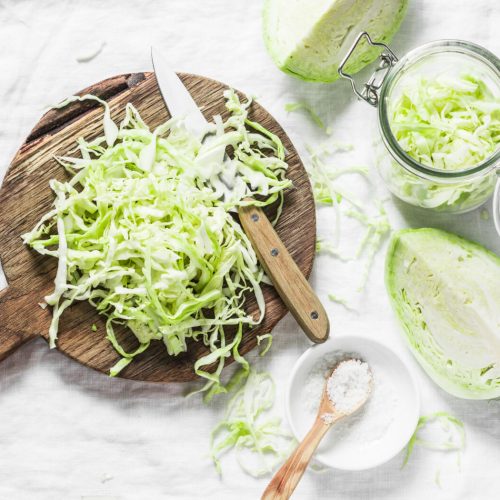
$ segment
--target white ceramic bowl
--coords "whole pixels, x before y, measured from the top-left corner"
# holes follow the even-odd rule
[[[335,336],[323,344],[311,346],[298,360],[291,373],[286,395],[286,415],[293,433],[298,440],[302,439],[310,428],[315,418],[314,410],[305,401],[310,398],[310,384],[308,389],[308,378],[311,371],[329,353],[340,351],[357,354],[371,366],[374,376],[374,384],[377,379],[377,373],[389,383],[384,383],[385,391],[390,386],[389,393],[396,395],[391,404],[387,406],[393,413],[375,439],[367,439],[353,427],[348,432],[352,435],[347,439],[346,434],[332,428],[324,438],[314,457],[319,462],[327,466],[344,470],[362,470],[375,467],[393,458],[407,444],[415,429],[419,418],[420,402],[417,384],[412,374],[398,356],[386,346],[368,337],[351,335],[347,336]],[[349,425],[348,418],[354,417],[347,417],[342,425]],[[382,400],[379,396],[377,405]],[[366,414],[358,416],[364,418]]]

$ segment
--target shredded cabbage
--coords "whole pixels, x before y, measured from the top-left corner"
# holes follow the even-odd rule
[[[484,81],[474,76],[465,74],[455,78],[442,76],[434,79],[418,78],[407,78],[401,85],[401,94],[389,103],[389,123],[395,137],[402,148],[407,154],[423,165],[445,171],[454,171],[470,168],[489,158],[498,150],[500,142],[500,99],[493,94]],[[482,204],[492,193],[496,179],[495,172],[463,180],[441,182],[425,179],[407,171],[387,155],[381,141],[378,145],[382,155],[378,158],[379,168],[391,191],[402,200],[414,205],[439,211],[460,212],[470,210]]]
[[[496,175],[494,171],[482,176],[466,181],[453,182],[449,183],[431,181],[417,176],[407,171],[384,152],[383,157],[379,156],[377,161],[379,169],[391,192],[399,198],[409,204],[439,212],[462,213],[478,207],[486,201],[491,195],[496,183]]]
[[[269,333],[257,336],[257,345],[261,346],[260,345],[262,341],[267,340],[267,344],[265,346],[259,354],[261,357],[265,356],[270,349],[272,345],[273,338],[272,334]]]
[[[434,79],[420,78],[407,78],[401,85],[401,94],[393,101],[389,102],[389,120],[391,129],[401,148],[421,164],[438,169],[447,170],[459,170],[468,168],[478,164],[492,155],[500,145],[500,99],[495,97],[484,81],[470,74],[464,74],[454,78],[447,76],[439,76]]]
[[[434,481],[437,487],[441,489],[442,489],[441,480],[441,470],[439,469],[437,469],[435,475]]]
[[[384,240],[391,232],[391,226],[386,211],[382,202],[376,199],[376,204],[379,212],[373,216],[352,208],[345,211],[346,215],[357,220],[366,226],[366,232],[359,245],[356,254],[356,258],[361,257],[364,253],[366,256],[366,263],[363,270],[362,279],[358,289],[360,292],[366,285],[370,270],[377,252],[380,248]]]
[[[324,123],[316,111],[308,104],[304,102],[294,102],[285,104],[285,111],[289,112],[294,112],[302,110],[306,112],[306,113],[315,124],[327,134],[329,135],[331,132],[330,128],[325,127]]]
[[[224,391],[219,378],[226,358],[233,354],[236,361],[245,366],[246,362],[237,352],[245,327],[259,324],[264,314],[265,304],[260,285],[263,274],[249,240],[231,213],[239,206],[253,204],[261,206],[282,201],[283,191],[292,184],[285,176],[287,168],[282,142],[273,134],[248,118],[249,100],[242,104],[233,90],[224,93],[230,116],[225,123],[217,116],[211,130],[216,138],[206,143],[188,133],[181,121],[172,119],[151,131],[131,104],[127,104],[124,118],[119,127],[112,121],[108,104],[94,96],[72,97],[58,107],[77,100],[92,99],[104,106],[104,135],[89,142],[82,138],[78,140],[79,157],[60,157],[55,159],[73,176],[67,181],[51,180],[50,185],[56,196],[52,210],[43,216],[34,229],[23,236],[24,242],[40,253],[58,258],[58,267],[54,291],[45,301],[54,307],[50,331],[50,347],[56,346],[59,317],[74,301],[87,300],[106,318],[107,337],[122,358],[109,372],[115,376],[154,340],[162,340],[172,357],[188,350],[188,341],[202,341],[212,352],[195,362],[194,371],[207,381],[203,389],[215,388],[214,392]],[[140,343],[135,350],[126,353],[115,334],[115,325],[127,325]],[[221,145],[233,148],[232,158],[220,164],[208,160],[213,149]],[[258,317],[250,317],[245,310],[245,298],[248,293],[255,294],[260,312]],[[224,331],[228,326],[237,329],[233,338],[227,338]],[[217,365],[214,373],[206,368],[213,364]]]
[[[106,45],[106,41],[94,41],[89,47],[85,47],[77,54],[75,58],[78,63],[86,63],[91,61],[94,59],[102,52]]]
[[[328,299],[332,302],[339,304],[343,306],[348,310],[352,310],[352,308],[349,304],[348,300],[337,295],[332,293],[328,293]]]
[[[460,451],[464,449],[465,445],[465,431],[463,422],[457,418],[444,411],[440,411],[429,415],[420,417],[417,424],[415,431],[407,445],[405,457],[402,466],[403,467],[407,464],[415,446],[419,445],[432,450],[449,451]],[[425,427],[429,427],[436,423],[438,427],[432,435],[425,437],[423,433]]]
[[[286,457],[294,443],[293,437],[280,427],[281,419],[269,414],[275,400],[275,388],[274,383],[269,373],[250,371],[245,384],[230,400],[227,409],[225,419],[214,428],[211,435],[211,455],[218,472],[221,473],[220,458],[225,451],[235,448],[237,460],[242,469],[253,477],[259,477],[269,473]]]
[[[350,151],[353,146],[333,141],[328,141],[316,149],[309,147],[310,159],[307,169],[311,182],[316,203],[334,207],[335,211],[334,231],[332,240],[318,239],[316,243],[316,251],[326,253],[343,261],[355,260],[365,254],[365,263],[358,291],[365,287],[376,253],[391,230],[389,220],[381,200],[373,200],[375,214],[367,213],[366,204],[347,191],[338,181],[343,176],[349,174],[359,174],[368,180],[368,169],[363,166],[338,166],[327,160],[333,155],[340,152]],[[360,242],[355,255],[347,255],[341,248],[340,242],[342,214],[356,220],[367,229]],[[330,299],[346,306],[345,300],[338,300],[336,294],[330,294]]]
[[[327,254],[340,260],[346,262],[352,260],[352,256],[343,255],[334,244],[330,241],[320,237],[318,237],[316,242],[315,251],[318,253],[322,253]]]

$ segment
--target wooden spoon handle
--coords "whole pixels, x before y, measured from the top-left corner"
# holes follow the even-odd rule
[[[262,500],[284,500],[289,499],[299,482],[310,461],[313,454],[323,437],[329,429],[330,425],[325,423],[318,417],[313,426],[306,436],[293,453],[283,465],[276,473],[264,492],[262,496]]]
[[[39,308],[36,301],[30,303],[27,299],[32,295],[24,295],[9,287],[0,291],[0,361],[5,358],[26,342],[36,337],[35,333],[29,332],[30,322],[34,315],[29,309]],[[40,309],[41,313],[45,312]]]
[[[307,336],[315,343],[323,343],[329,336],[329,324],[328,317],[321,303],[288,251],[278,236],[264,212],[258,206],[239,207],[239,215],[240,221],[256,252],[260,262],[273,283],[280,296]]]

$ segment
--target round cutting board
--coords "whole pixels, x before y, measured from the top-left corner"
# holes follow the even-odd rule
[[[43,309],[38,305],[52,289],[57,265],[56,259],[40,255],[22,244],[20,235],[32,229],[43,214],[49,210],[54,197],[48,185],[51,178],[66,179],[67,175],[54,159],[53,155],[67,155],[75,146],[77,137],[93,138],[102,134],[102,108],[91,101],[76,103],[59,110],[51,110],[42,117],[16,155],[6,175],[0,194],[0,256],[9,287],[0,293],[0,361],[25,342],[39,335],[47,339],[51,315],[50,308]],[[278,123],[258,103],[252,103],[250,118],[261,123],[281,138],[287,151],[288,175],[294,187],[286,192],[283,210],[276,230],[306,278],[310,273],[314,257],[316,231],[314,202],[308,177],[295,149]],[[61,318],[58,345],[59,350],[87,366],[106,373],[120,358],[105,337],[104,317],[98,315],[88,303],[80,302],[67,309]],[[153,129],[169,118],[153,73],[136,73],[114,77],[94,85],[79,93],[96,95],[109,102],[113,119],[117,122],[123,118],[126,103],[130,102],[136,107],[147,124]],[[208,353],[202,342],[191,342],[187,353],[174,357],[169,357],[162,341],[156,341],[120,373],[120,377],[153,382],[188,381],[196,378],[193,369],[194,361]],[[228,117],[222,93],[228,87],[219,82],[191,74],[179,74],[182,80],[207,119],[218,114]],[[255,347],[257,335],[270,332],[288,310],[272,287],[264,285],[266,315],[261,325],[245,332],[240,349],[243,354]],[[117,327],[119,339],[127,351],[138,344],[132,333],[125,328],[120,331]],[[248,298],[247,311],[254,314],[259,310],[253,296]],[[97,324],[97,331],[92,331],[92,324]],[[267,214],[272,216],[272,207]]]

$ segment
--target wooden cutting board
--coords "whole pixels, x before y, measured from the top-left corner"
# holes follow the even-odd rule
[[[66,155],[74,148],[76,139],[81,136],[90,139],[102,134],[102,107],[91,101],[71,105],[59,110],[51,110],[43,116],[17,153],[6,175],[0,194],[0,257],[10,287],[0,293],[0,361],[25,342],[38,336],[47,339],[51,315],[50,307],[44,310],[38,305],[52,288],[57,264],[56,259],[40,255],[23,245],[20,235],[32,229],[41,216],[49,210],[54,197],[48,185],[51,178],[66,179],[65,171],[53,160],[53,155]],[[316,233],[315,210],[309,179],[295,149],[278,123],[259,104],[253,103],[250,118],[259,122],[279,136],[287,149],[288,175],[295,187],[286,193],[283,213],[276,228],[279,235],[305,276],[309,276],[314,258]],[[58,349],[85,365],[105,373],[120,358],[106,339],[103,317],[98,315],[88,303],[80,302],[67,310],[61,318]],[[153,128],[169,118],[153,73],[136,73],[117,76],[93,85],[78,94],[94,94],[109,102],[113,119],[117,121],[123,119],[125,103],[130,102],[136,107],[147,124]],[[163,341],[154,341],[146,352],[138,356],[120,375],[125,378],[156,382],[187,381],[197,378],[192,369],[195,361],[209,350],[201,342],[189,344],[189,352],[173,358],[168,356]],[[219,82],[191,74],[179,75],[208,120],[217,113],[227,118],[222,91],[228,87]],[[270,332],[287,311],[285,306],[272,287],[263,285],[267,309],[263,324],[245,333],[240,349],[243,354],[256,347],[256,335]],[[117,328],[118,336],[127,351],[138,344],[135,338],[125,327],[122,331]],[[247,309],[250,314],[258,310],[254,297],[249,297]],[[94,322],[97,326],[97,332],[90,330]]]

